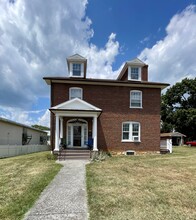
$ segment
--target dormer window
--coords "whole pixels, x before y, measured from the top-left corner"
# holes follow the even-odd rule
[[[70,74],[70,76],[73,77],[84,77],[84,72],[83,68],[84,70],[84,65],[81,63],[73,63],[69,64],[71,65],[70,71],[71,69]]]
[[[72,75],[75,76],[81,76],[81,64],[77,63],[73,63],[72,66],[73,67],[72,70]]]
[[[78,54],[76,54],[67,58],[67,62],[68,66],[69,74],[70,77],[82,78],[86,78],[87,59],[83,57]]]
[[[141,81],[141,67],[133,67],[129,66],[128,71],[128,80],[132,80]]]

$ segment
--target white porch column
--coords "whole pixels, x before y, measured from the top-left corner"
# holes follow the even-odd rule
[[[97,146],[97,116],[94,116],[93,119],[93,151],[98,151]]]
[[[63,118],[61,116],[60,121],[60,138],[63,138]]]
[[[56,119],[55,132],[55,149],[53,150],[58,151],[59,151],[59,117],[60,116],[56,115]]]

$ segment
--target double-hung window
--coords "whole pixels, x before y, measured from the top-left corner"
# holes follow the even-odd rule
[[[69,99],[71,99],[78,98],[83,99],[83,92],[82,88],[74,87],[73,87],[69,89]]]
[[[135,90],[131,90],[133,91],[130,91],[130,108],[142,108],[142,91]]]
[[[139,142],[140,140],[140,123],[138,122],[123,122],[122,127],[122,141],[125,142]]]
[[[73,64],[72,68],[73,66],[72,72],[73,76],[81,76],[81,64],[77,63],[73,63]]]
[[[128,80],[135,80],[140,81],[141,79],[141,67],[133,67],[129,66],[128,73]]]

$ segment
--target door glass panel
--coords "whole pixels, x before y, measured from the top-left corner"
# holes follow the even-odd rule
[[[68,126],[68,141],[67,139],[68,143],[66,144],[71,145],[71,126]]]
[[[76,146],[81,146],[81,126],[73,126],[73,145]]]
[[[88,143],[87,131],[87,127],[88,126],[84,125],[84,144],[85,146],[87,142]]]

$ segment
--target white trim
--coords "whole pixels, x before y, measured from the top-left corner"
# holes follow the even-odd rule
[[[60,121],[60,138],[63,138],[63,118],[61,116]]]
[[[80,90],[81,94],[81,98],[79,99],[83,99],[83,89],[79,87],[70,87],[69,90],[69,100],[73,99],[75,98],[71,98],[71,94],[72,90],[76,89],[79,90]],[[74,97],[77,98],[79,97]]]
[[[97,144],[97,116],[93,117],[93,151],[98,151]]]
[[[54,151],[59,151],[59,117],[57,114],[56,116],[55,131],[55,147]]]
[[[137,66],[128,66],[128,80],[137,81],[141,81],[141,67]],[[131,69],[133,68],[138,68],[138,79],[132,79],[131,76]]]
[[[133,108],[142,109],[143,107],[142,92],[143,91],[138,90],[131,90],[130,93],[130,108]],[[134,92],[140,93],[140,102],[141,106],[137,106],[139,107],[136,106],[132,106],[131,103],[131,99],[132,101],[131,97],[132,99],[131,93]]]
[[[66,108],[66,106],[75,102],[76,103],[79,105],[80,103],[84,105],[85,107],[86,105],[86,108],[80,109],[71,109],[74,110],[87,110],[102,111],[101,109],[96,107],[97,106],[92,105],[89,103],[88,103],[85,101],[78,98],[74,98],[74,99],[69,100],[53,107],[52,106],[51,110],[60,110],[58,109],[67,110],[71,110],[70,108]]]
[[[140,122],[132,121],[124,121],[126,122],[122,122],[122,137],[121,142],[132,142],[136,143],[141,142],[141,126]],[[127,131],[129,134],[129,139],[123,139],[123,132],[127,132],[125,131],[123,131],[123,124],[129,124],[129,131]],[[133,136],[133,124],[138,124],[139,126],[138,132],[138,136]],[[138,137],[138,140],[134,140],[134,137]]]

